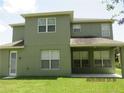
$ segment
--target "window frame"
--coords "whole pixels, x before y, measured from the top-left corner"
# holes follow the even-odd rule
[[[60,50],[41,50],[41,54],[40,63],[40,68],[43,70],[60,70]],[[52,59],[51,55],[52,51],[58,51],[59,53],[59,58],[58,61],[59,59],[58,65],[59,63],[58,68],[52,68]],[[42,68],[42,52],[44,51],[48,51],[49,52],[48,56],[49,54],[49,59],[48,57],[49,63],[49,68]]]
[[[111,35],[111,25],[108,23],[102,23],[101,26],[101,36],[104,37],[110,37]],[[109,29],[104,29],[107,28]]]
[[[73,64],[77,63],[79,61],[80,66],[78,67],[77,68],[90,68],[90,61],[89,61],[89,51],[86,50],[83,50],[83,51],[73,51]],[[88,64],[83,64],[84,63],[83,60],[87,60],[88,61]],[[72,65],[73,66],[73,68],[76,68],[74,65]],[[77,57],[76,55],[78,55]],[[77,62],[75,62],[76,60]],[[75,57],[76,56],[76,57]],[[86,56],[87,56],[87,57]],[[78,61],[77,60],[78,60]]]
[[[38,18],[37,23],[37,31],[38,33],[55,33],[56,31],[56,17],[49,17],[45,18]],[[39,32],[39,25],[40,27],[39,22],[40,19],[45,19],[46,23],[45,25],[46,27],[46,31],[44,32]],[[48,20],[50,19],[54,19],[55,21],[55,25],[54,23],[55,27],[55,31],[51,31],[49,32],[48,29],[48,25],[49,27]]]
[[[112,68],[112,63],[111,60],[110,55],[110,51],[109,50],[100,50],[102,51],[98,50],[96,50],[93,52],[94,58],[94,67],[99,68]],[[103,56],[103,52],[104,52],[107,51],[109,54],[109,58],[105,59]],[[111,64],[110,63],[111,66],[105,66],[104,61],[105,60],[109,60]],[[100,57],[100,59],[98,58],[99,59],[95,59],[95,52],[98,52]],[[97,64],[95,64],[95,60],[100,60],[101,64],[100,66],[97,66]]]
[[[82,24],[73,24],[72,27],[73,32],[81,32],[81,25]],[[80,30],[80,31],[74,31],[74,29],[78,29],[74,27],[79,26],[78,30],[79,28]]]

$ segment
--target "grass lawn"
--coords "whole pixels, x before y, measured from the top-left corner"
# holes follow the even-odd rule
[[[95,79],[88,78],[90,79],[84,78],[74,78],[58,77],[59,78],[53,77],[25,77],[21,78],[6,80],[0,80],[0,93],[124,93],[124,80],[122,79],[116,79],[116,81],[113,81],[113,79],[107,79],[103,80],[99,78],[100,79]],[[91,81],[88,81],[89,80]],[[101,80],[103,81],[100,81]]]

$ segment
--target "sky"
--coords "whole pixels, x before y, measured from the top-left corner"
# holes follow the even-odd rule
[[[68,11],[73,10],[74,12],[74,17],[77,18],[106,18],[110,19],[113,13],[116,12],[117,14],[118,10],[118,9],[112,12],[108,12],[106,9],[104,4],[102,4],[101,0],[0,0],[0,45],[3,44],[12,42],[12,28],[8,25],[10,24],[17,23],[21,23],[25,21],[23,17],[20,16],[20,14],[27,13],[44,12],[64,11]],[[124,41],[124,25],[119,25],[115,22],[113,25],[113,30],[114,40]],[[120,6],[117,8],[121,8]]]

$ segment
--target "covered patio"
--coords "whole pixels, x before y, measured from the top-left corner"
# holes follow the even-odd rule
[[[84,77],[120,77],[118,78],[124,77],[124,44],[123,42],[117,41],[111,39],[101,38],[71,38],[70,42],[72,57],[72,77],[79,77],[77,76]],[[122,76],[120,75],[115,74],[115,48],[116,48],[119,47],[120,49],[121,68],[122,72]],[[77,56],[78,55],[80,56]]]
[[[95,78],[93,77],[98,78],[122,78],[122,76],[118,74],[72,74],[71,77],[81,77],[90,78],[92,77]]]

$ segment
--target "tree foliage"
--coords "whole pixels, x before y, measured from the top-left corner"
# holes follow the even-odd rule
[[[117,19],[119,25],[120,24],[124,24],[124,0],[102,0],[102,3],[106,5],[106,9],[111,12],[112,11],[114,11],[114,14],[112,15],[112,19],[115,18],[113,19]]]

